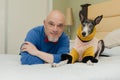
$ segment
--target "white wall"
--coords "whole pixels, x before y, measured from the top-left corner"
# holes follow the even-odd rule
[[[7,5],[7,8],[3,8],[5,9],[7,14],[6,15],[7,19],[6,17],[5,20],[6,18],[5,23],[6,26],[2,25],[5,27],[4,33],[5,31],[5,40],[3,41],[5,46],[5,52],[3,49],[4,53],[13,54],[18,54],[19,52],[20,45],[21,45],[24,40],[25,37],[29,29],[30,29],[36,26],[44,24],[43,23],[43,21],[45,18],[50,9],[52,9],[51,1],[53,0],[6,0],[5,4]],[[0,0],[0,1],[4,1],[5,0]]]

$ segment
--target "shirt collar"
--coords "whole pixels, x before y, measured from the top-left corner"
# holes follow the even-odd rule
[[[47,36],[46,35],[44,41],[48,43],[50,42],[56,44],[59,42],[52,42],[48,40]]]

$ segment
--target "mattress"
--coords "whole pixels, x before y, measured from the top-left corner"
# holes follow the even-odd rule
[[[108,54],[111,56],[109,57],[101,57],[99,58],[99,62],[93,65],[94,66],[90,66],[88,65],[83,63],[67,64],[60,67],[55,68],[51,68],[51,64],[45,64],[27,65],[21,65],[20,60],[20,55],[2,54],[0,54],[0,80],[120,80],[120,75],[119,77],[120,71],[120,47],[114,47],[116,48],[109,49],[105,49],[104,54]]]

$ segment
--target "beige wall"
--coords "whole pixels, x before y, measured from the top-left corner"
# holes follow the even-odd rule
[[[20,50],[20,47],[21,45],[24,41],[26,35],[28,31],[32,28],[36,26],[44,24],[43,23],[43,21],[48,13],[51,9],[52,8],[51,4],[52,6],[52,1],[50,0],[0,0],[0,55],[1,53],[12,54],[19,54]]]
[[[5,25],[6,15],[5,11],[6,5],[5,4],[6,0],[0,0],[0,53],[4,53],[5,51],[4,52],[5,48],[4,50],[5,44],[4,45],[5,41],[5,31],[4,33],[5,29],[6,23]]]
[[[80,5],[83,4],[87,3],[94,4],[99,3],[105,1],[109,1],[107,0],[53,0],[53,9],[57,9],[61,10],[65,15],[65,12],[66,8],[71,7],[73,9],[74,21],[74,26],[73,24],[72,29],[71,34],[72,32],[71,37],[71,39],[74,39],[75,37],[76,30],[80,23],[79,18],[79,14],[78,16],[80,9],[81,11],[81,9]]]

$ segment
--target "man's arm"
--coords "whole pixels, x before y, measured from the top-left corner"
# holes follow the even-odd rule
[[[43,60],[37,57],[32,55],[27,52],[21,52],[21,64],[24,64],[22,65],[26,64],[30,65],[35,64],[41,64],[45,63]]]
[[[42,59],[44,61],[48,63],[53,63],[53,55],[45,52],[39,51],[33,44],[29,42],[25,42],[21,49],[21,51],[26,52],[27,52],[33,56],[35,56]]]
[[[57,63],[61,60],[61,56],[62,54],[66,54],[69,53],[69,46],[68,41],[66,44],[64,41],[63,45],[62,43],[56,54],[52,54],[44,52],[37,50],[37,49],[33,44],[29,42],[25,42],[21,49],[22,51],[21,56],[21,60],[22,64],[38,64],[46,62],[49,63],[53,63],[53,62]]]

